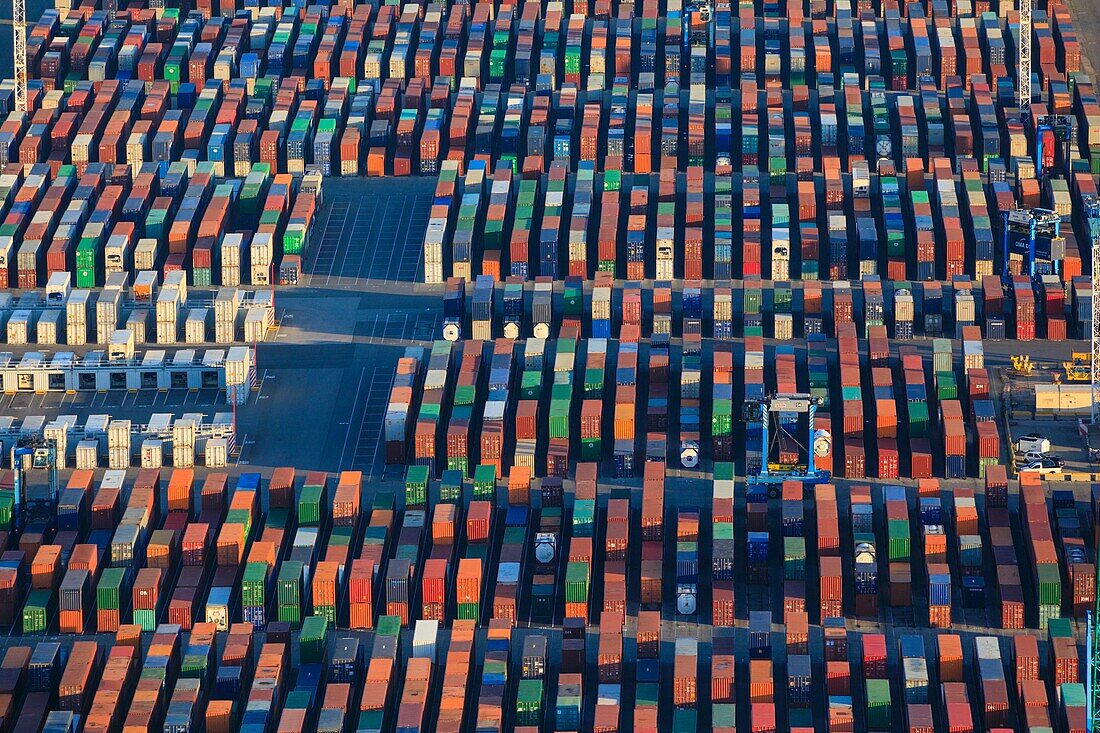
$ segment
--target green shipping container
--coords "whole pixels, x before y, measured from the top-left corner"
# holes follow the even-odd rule
[[[558,400],[556,399],[551,401],[549,422],[550,438],[569,438],[569,426],[570,410],[571,404],[569,400]]]
[[[712,435],[721,436],[731,435],[732,429],[732,400],[720,399],[714,400],[712,422]]]
[[[200,653],[192,654],[185,652],[182,660],[180,676],[186,679],[205,679],[208,673],[209,665],[209,660],[208,655]]]
[[[658,683],[641,683],[637,685],[636,696],[636,705],[639,707],[657,707],[659,702],[660,690]]]
[[[141,627],[143,631],[155,631],[157,626],[157,614],[156,610],[138,609],[133,612],[133,623]]]
[[[240,524],[244,526],[244,532],[246,543],[250,536],[252,521],[252,517],[250,511],[246,509],[236,509],[227,511],[225,522],[227,524]]]
[[[595,462],[600,460],[602,449],[602,443],[600,438],[585,438],[581,440],[580,456],[582,461],[586,461]]]
[[[302,490],[298,505],[298,521],[301,526],[320,526],[323,507],[325,503],[324,487],[317,485],[305,485]]]
[[[358,718],[356,730],[361,733],[377,733],[382,730],[384,719],[384,710],[372,710],[370,711],[361,711]]]
[[[281,622],[288,623],[295,627],[301,624],[301,610],[299,606],[292,606],[280,604],[277,609],[277,620]]]
[[[266,595],[266,583],[268,568],[267,564],[256,562],[250,562],[246,564],[241,585],[242,606],[261,607],[265,605]]]
[[[454,403],[455,406],[468,405],[473,405],[476,397],[476,387],[472,385],[457,386],[455,390]]]
[[[398,639],[401,633],[401,621],[400,617],[392,615],[380,616],[377,623],[376,635]]]
[[[938,400],[953,400],[958,399],[958,393],[956,380],[953,372],[936,372],[935,377]]]
[[[929,412],[927,403],[923,402],[908,402],[909,430],[911,438],[924,438],[928,437]]]
[[[313,615],[306,618],[303,623],[300,637],[301,657],[302,663],[323,663],[325,655],[326,641],[329,624],[329,620],[320,615]]]
[[[1074,634],[1071,620],[1064,618],[1057,618],[1052,620],[1048,627],[1048,635],[1051,639],[1058,638],[1073,638]]]
[[[462,486],[467,472],[467,468],[464,464],[461,470],[451,469],[444,471],[440,484],[440,502],[445,503],[457,503],[461,501],[462,495]]]
[[[496,495],[496,467],[489,464],[480,464],[474,469],[473,484],[474,484],[473,495],[474,499],[481,500],[495,501]]]
[[[52,601],[52,591],[41,589],[35,589],[28,594],[22,616],[22,629],[24,634],[45,634],[47,629],[48,610]]]
[[[712,723],[715,728],[728,728],[732,729],[736,727],[736,705],[729,703],[715,703],[712,707]]]
[[[805,537],[784,537],[784,574],[786,580],[804,580],[806,576],[806,554]],[[722,523],[728,525],[732,530],[732,524]]]
[[[426,506],[428,489],[429,475],[427,466],[409,466],[406,473],[405,488],[405,500],[407,508],[416,508]]]
[[[1059,686],[1060,695],[1064,707],[1068,708],[1073,707],[1086,707],[1086,694],[1084,685],[1080,683],[1064,683]]]
[[[480,619],[479,608],[479,604],[475,602],[473,603],[458,603],[457,617],[461,620],[471,620],[476,622]]]
[[[761,313],[762,299],[762,292],[760,288],[756,287],[745,287],[743,294],[743,313],[751,315],[756,315]]]
[[[540,726],[541,718],[543,695],[543,681],[538,679],[521,679],[518,685],[516,707],[516,724],[522,726]]]
[[[102,573],[97,588],[96,598],[98,609],[121,610],[121,600],[126,574],[126,568],[105,568]]]
[[[539,371],[528,370],[523,372],[521,379],[520,396],[521,399],[539,399],[542,381],[542,373]]]
[[[1038,602],[1043,605],[1060,605],[1062,601],[1061,578],[1058,565],[1053,563],[1044,563],[1036,566]]]
[[[12,525],[14,508],[14,499],[13,492],[7,491],[0,491],[0,530],[10,530]]]
[[[575,536],[592,537],[595,511],[595,502],[592,500],[577,500],[574,502],[573,521],[573,531]]]
[[[696,733],[698,730],[698,710],[691,708],[675,708],[673,715],[673,733]]]
[[[589,569],[588,562],[568,562],[566,572],[566,603],[586,603],[588,599]]]
[[[289,560],[284,562],[279,572],[277,584],[277,593],[279,606],[301,606],[301,594],[304,566],[301,561]]]
[[[867,712],[867,728],[871,731],[891,731],[891,702],[889,680],[872,679],[865,681]]]
[[[468,459],[463,456],[448,456],[446,467],[450,472],[457,472],[464,477],[468,476]],[[453,501],[444,501],[444,503],[456,503]]]

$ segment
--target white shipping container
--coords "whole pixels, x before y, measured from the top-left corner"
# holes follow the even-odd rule
[[[44,427],[43,432],[43,439],[54,441],[56,447],[55,458],[55,463],[57,470],[65,469],[67,465],[68,423],[64,422],[59,419],[51,422]]]
[[[268,286],[272,285],[272,268],[271,264],[263,265],[252,264],[251,269],[249,282],[255,286]]]
[[[118,327],[121,311],[122,293],[114,289],[101,291],[95,305],[96,319],[96,343],[103,344],[108,342]]]
[[[157,321],[156,326],[156,343],[161,344],[172,344],[178,342],[178,324],[170,321],[168,322]]]
[[[237,329],[235,319],[224,321],[219,319],[215,320],[214,337],[215,342],[225,344],[235,342]]]
[[[98,468],[98,445],[97,441],[85,439],[79,442],[76,447],[75,458],[75,465],[78,470],[90,470]]]
[[[109,448],[124,447],[128,451],[130,450],[132,434],[131,430],[132,424],[130,420],[111,420],[107,428],[107,440]]]
[[[956,301],[955,305],[956,311],[956,322],[961,323],[970,324],[974,323],[976,316],[976,311],[975,300],[972,293],[968,291],[960,291],[956,293]]]
[[[141,451],[141,468],[160,468],[163,464],[163,444],[160,439],[148,438],[142,442]]]
[[[11,345],[26,345],[29,341],[30,334],[33,327],[33,315],[32,311],[26,310],[16,310],[10,317],[7,323],[7,343]]]
[[[134,267],[135,271],[151,271],[155,269],[159,251],[159,244],[158,240],[149,238],[143,238],[138,241],[134,251]]]
[[[406,428],[409,406],[407,403],[390,403],[387,408],[384,420],[385,438],[385,442],[404,441],[407,436]]]
[[[207,468],[222,468],[226,467],[228,460],[228,441],[223,438],[211,438],[206,442],[205,451],[205,464]]]
[[[911,291],[903,289],[895,292],[895,303],[894,305],[896,321],[913,321],[915,312],[914,307],[914,303]]]
[[[487,320],[474,320],[471,325],[472,333],[472,338],[475,340],[488,341],[492,339],[492,322]]]
[[[196,431],[196,424],[194,420],[182,418],[175,421],[172,426],[172,437],[174,447],[180,446],[195,447]]]
[[[63,305],[67,300],[72,290],[71,283],[71,274],[67,272],[56,272],[51,274],[46,286],[46,300],[49,305]]]
[[[145,309],[136,309],[129,314],[124,327],[133,334],[135,345],[147,343],[146,333],[149,311]]]
[[[257,233],[252,239],[250,246],[250,262],[253,267],[271,264],[274,250],[272,234],[268,233]]]
[[[244,325],[244,340],[248,343],[257,343],[266,339],[268,328],[268,316],[265,308],[256,306],[247,308]]]
[[[442,264],[425,263],[424,269],[425,273],[425,277],[424,282],[428,284],[441,284],[444,280]]]
[[[104,285],[104,290],[117,290],[125,294],[129,286],[129,274],[126,272],[114,272],[106,274]]]
[[[175,270],[165,274],[163,281],[163,289],[168,290],[174,290],[178,292],[178,299],[181,304],[186,304],[187,300],[187,276],[185,271],[179,270]]]
[[[117,469],[124,470],[130,468],[131,453],[129,448],[116,447],[108,449],[108,466],[113,469]]]
[[[715,290],[713,303],[714,319],[717,321],[727,321],[732,319],[732,294],[726,289]]]
[[[238,232],[232,232],[224,235],[221,246],[221,261],[223,269],[227,266],[235,267],[239,268],[242,263],[242,251],[245,246],[245,234]]]
[[[221,287],[217,292],[214,303],[214,308],[215,318],[221,320],[232,320],[236,318],[240,308],[241,298],[241,291],[235,288],[229,287]]]
[[[227,632],[229,628],[229,621],[230,617],[228,604],[231,588],[211,588],[210,596],[206,604],[205,622],[215,626],[218,631]]]
[[[108,353],[108,360],[113,362],[118,361],[129,361],[133,359],[135,354],[135,340],[132,332],[125,329],[118,329],[112,333],[109,340]]]
[[[36,325],[36,343],[43,345],[54,345],[58,343],[59,337],[59,332],[62,328],[63,312],[59,309],[47,309],[42,312]]]
[[[245,385],[249,383],[253,368],[252,353],[250,348],[244,347],[234,347],[229,349],[226,355],[224,365],[227,385]]]
[[[241,284],[241,272],[239,266],[228,266],[223,263],[221,269],[221,283],[224,285],[236,286]]]
[[[195,451],[194,446],[181,446],[173,445],[172,454],[172,458],[173,466],[177,468],[193,468],[195,464]]]
[[[90,294],[88,290],[75,290],[70,293],[66,303],[66,322],[67,326],[66,340],[69,345],[83,345],[87,343],[87,324]]]
[[[792,314],[782,313],[774,314],[774,322],[775,338],[778,340],[789,340],[793,338],[793,318]]]
[[[105,273],[125,272],[129,256],[130,244],[129,240],[125,235],[112,235],[108,240],[105,249],[104,259],[105,263]]]
[[[772,280],[777,281],[789,281],[789,269],[790,261],[786,258],[774,257],[771,264],[772,272]]]
[[[435,661],[436,657],[436,648],[439,626],[438,620],[421,620],[415,622],[413,637],[413,658],[423,658]]]
[[[181,303],[179,298],[178,291],[168,288],[164,288],[157,294],[155,306],[156,318],[158,322],[174,322],[178,321]]]
[[[185,343],[190,344],[201,344],[206,342],[206,327],[209,313],[209,309],[205,308],[195,308],[190,311],[187,317],[185,325]]]
[[[534,469],[536,444],[534,441],[526,440],[516,440],[514,464],[516,465]]]
[[[128,136],[126,146],[126,163],[136,169],[140,167],[147,157],[148,139],[147,133],[141,132],[133,132]]]

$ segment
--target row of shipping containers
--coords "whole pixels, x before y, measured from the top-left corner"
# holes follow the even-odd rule
[[[1069,179],[1051,178],[1041,185],[1027,176],[1015,183],[987,178],[973,166],[964,166],[960,176],[945,157],[898,174],[880,169],[873,177],[865,162],[844,175],[837,158],[827,158],[823,177],[809,167],[805,176],[769,178],[755,170],[709,177],[701,165],[654,174],[597,173],[593,164],[585,161],[574,174],[556,160],[545,177],[517,177],[509,167],[475,161],[463,176],[453,162],[444,165],[437,183],[424,240],[425,282],[440,283],[452,275],[470,281],[485,274],[497,281],[610,277],[622,280],[714,280],[763,278],[772,281],[856,280],[876,275],[893,281],[950,281],[961,276],[979,279],[993,275],[1051,275],[1067,284],[1079,275],[1100,224],[1095,177],[1088,171],[1076,171]],[[1029,264],[1027,240],[1008,224],[1008,214],[1042,206],[1058,214],[1059,233],[1039,243],[1034,274]]]
[[[522,275],[575,272],[587,277],[608,267],[620,277],[702,276],[705,261],[716,278],[737,267],[731,251],[734,199],[742,203],[743,275],[769,269],[769,277],[840,277],[882,270],[893,279],[943,279],[963,271],[976,277],[992,273],[1000,256],[1000,217],[1015,206],[1049,206],[1070,221],[1048,264],[1067,280],[1082,271],[1076,237],[1092,231],[1076,177],[1091,179],[1095,92],[1079,71],[1075,33],[1064,8],[1035,24],[1043,99],[1022,124],[1004,103],[1005,47],[1015,48],[1012,19],[935,17],[936,33],[919,34],[923,10],[881,23],[892,56],[907,53],[906,34],[933,40],[941,57],[947,48],[983,49],[958,68],[941,68],[941,85],[924,89],[922,61],[913,76],[889,74],[896,87],[918,93],[898,96],[844,81],[855,73],[842,51],[836,78],[816,78],[813,92],[797,78],[785,92],[764,79],[744,79],[727,95],[708,95],[705,82],[652,94],[634,91],[632,75],[607,98],[589,102],[572,81],[555,93],[530,95],[527,84],[507,93],[463,85],[456,98],[446,78],[394,75],[356,81],[358,67],[395,69],[366,47],[417,37],[431,50],[444,25],[478,70],[488,25],[505,24],[491,33],[501,64],[516,66],[509,13],[453,11],[445,20],[441,8],[358,8],[349,16],[312,6],[215,19],[136,10],[109,17],[84,5],[77,13],[48,12],[32,30],[31,64],[43,77],[31,89],[31,113],[6,120],[0,162],[43,172],[31,210],[14,219],[8,278],[18,283],[22,255],[27,288],[46,272],[71,269],[79,281],[94,283],[127,245],[166,267],[189,267],[196,282],[232,282],[243,266],[255,284],[296,281],[318,201],[284,192],[280,217],[249,198],[271,177],[280,192],[305,172],[334,173],[336,136],[381,137],[384,144],[369,146],[368,163],[435,174],[442,168],[474,176],[473,191],[484,188],[485,174],[523,176],[523,185],[505,185],[504,200],[562,193],[561,213],[548,197],[538,217],[513,221],[508,259],[463,252],[463,242],[428,241],[428,280],[443,279],[436,245],[453,245],[453,273],[471,276],[475,259],[486,273]],[[1077,119],[1078,143],[1060,164],[1069,176],[1036,183],[1035,137],[1043,110]],[[597,259],[585,251],[598,168],[601,228],[625,190],[630,214],[614,217],[612,240],[627,238],[625,259],[617,246]],[[452,122],[447,156],[413,166],[410,147],[432,145],[418,118],[427,117],[441,131],[448,112]],[[648,162],[652,151],[618,150],[633,119],[635,147],[646,140],[654,109],[662,110],[660,157],[679,161],[659,169]],[[126,226],[130,186],[146,192],[150,218],[172,220],[157,237]],[[855,30],[865,44],[878,36],[838,3],[834,25],[810,23],[815,39]],[[176,182],[178,200],[166,203],[141,172],[231,179],[196,189],[193,181]],[[717,160],[717,202],[714,237],[705,226],[703,158]],[[228,220],[257,232],[258,245],[234,236],[223,260],[221,236],[201,233],[203,222],[217,230]],[[687,169],[687,212],[667,211],[668,174]],[[661,170],[657,222],[648,222],[648,195],[629,179]],[[54,211],[59,223],[40,221],[49,236],[37,249],[23,241],[40,209]],[[743,9],[737,21],[741,48],[757,47],[754,11]],[[540,226],[539,256],[515,236],[521,221]],[[567,67],[581,66],[568,41],[543,46],[542,55],[564,53]],[[569,16],[565,38],[585,38],[583,16]],[[653,32],[680,35],[679,9],[667,24],[655,23]],[[352,59],[350,76],[332,77],[331,59]],[[578,196],[565,196],[562,175],[576,178]],[[493,195],[471,215],[492,218]],[[557,215],[572,219],[568,245],[560,225]],[[524,156],[518,144],[525,133],[536,154]],[[528,24],[533,32],[542,9],[532,4]],[[745,183],[733,188],[728,173],[736,167]],[[759,34],[770,39],[773,20],[764,18]],[[755,54],[741,54],[739,62],[755,70]],[[655,244],[637,242],[640,225]],[[109,69],[114,79],[83,79]],[[733,129],[742,130],[738,159]],[[285,259],[277,277],[268,265]],[[719,11],[716,28],[732,19]],[[358,152],[348,173],[359,174]],[[83,180],[90,166],[99,182]],[[1014,258],[995,268],[1013,271]]]
[[[1094,605],[1095,566],[1086,560],[1091,527],[1070,491],[1054,491],[1049,501],[1038,482],[1020,481],[1020,514],[1007,511],[1008,481],[991,475],[982,496],[925,479],[916,488],[784,484],[778,497],[735,480],[731,464],[719,464],[694,505],[659,463],[647,463],[642,489],[633,498],[601,483],[597,465],[582,462],[574,480],[535,479],[519,468],[505,481],[447,476],[440,482],[410,466],[403,496],[375,492],[364,505],[362,476],[277,469],[271,476],[145,472],[97,481],[93,472],[73,473],[56,530],[8,525],[0,568],[4,621],[40,643],[9,647],[0,663],[0,712],[23,726],[80,715],[85,727],[205,725],[208,730],[256,729],[385,730],[393,725],[458,730],[476,715],[480,727],[611,731],[630,725],[653,731],[671,714],[675,730],[694,730],[709,717],[715,730],[815,728],[809,713],[823,697],[831,730],[844,731],[861,719],[867,730],[930,729],[941,719],[958,731],[1009,727],[1011,709],[1026,710],[1026,731],[1055,726],[1077,732],[1083,723],[1083,662],[1072,624]],[[912,612],[910,631],[850,632],[844,617],[879,618],[888,608]],[[954,633],[971,607],[986,610],[989,627],[1014,630],[1012,638]],[[753,598],[756,585],[782,595],[782,614]],[[712,627],[710,665],[700,659],[700,623]],[[61,644],[52,637],[94,632],[116,635]],[[523,621],[552,625],[561,654],[549,652],[551,637]],[[340,636],[341,629],[372,630],[374,637]],[[734,528],[734,513],[745,516],[744,530]],[[748,629],[734,630],[743,613]]]
[[[1064,283],[1055,274],[1035,278],[1015,275],[1007,282],[996,276],[985,276],[975,281],[960,275],[947,282],[884,281],[872,274],[859,281],[764,281],[755,276],[729,283],[697,281],[616,282],[609,274],[600,273],[587,285],[580,276],[567,276],[560,285],[545,277],[530,285],[513,276],[498,284],[489,276],[479,275],[470,288],[462,278],[449,278],[444,287],[440,336],[445,340],[506,338],[512,340],[573,335],[630,342],[653,337],[726,339],[757,336],[789,341],[823,335],[834,337],[848,324],[856,327],[860,337],[906,341],[922,338],[961,340],[976,327],[985,341],[1045,339],[1055,341],[1089,338],[1092,313],[1091,279],[1080,275]]]
[[[299,277],[284,278],[274,266],[298,273],[309,248],[321,201],[319,174],[296,179],[288,174],[272,174],[269,164],[257,163],[242,178],[221,178],[209,162],[166,162],[161,170],[153,162],[137,165],[94,163],[82,166],[67,164],[53,171],[45,164],[6,163],[0,176],[0,285],[5,288],[42,289],[54,283],[57,275],[68,274],[71,288],[86,289],[102,287],[121,274],[136,280],[149,271],[166,277],[173,272],[185,272],[185,281],[196,287],[252,285],[267,286]]]
[[[706,101],[706,89],[728,89],[741,83],[794,90],[806,101],[814,90],[825,102],[819,118],[825,145],[842,129],[873,154],[873,116],[852,112],[849,86],[913,93],[908,110],[931,115],[924,129],[913,116],[899,120],[914,141],[927,131],[927,146],[953,147],[963,156],[1010,160],[1001,143],[1013,134],[1009,119],[966,108],[977,86],[989,106],[1013,107],[1020,24],[1012,13],[908,4],[878,19],[847,2],[836,2],[828,19],[791,3],[786,18],[750,7],[718,8],[700,30],[679,3],[643,3],[637,24],[634,6],[590,12],[553,3],[494,9],[423,6],[251,8],[248,13],[215,17],[130,8],[107,13],[87,5],[66,13],[50,10],[31,28],[28,49],[32,109],[52,92],[69,93],[83,82],[138,81],[185,115],[159,117],[147,128],[108,108],[88,118],[31,118],[10,127],[0,151],[21,162],[65,159],[70,144],[74,163],[136,155],[169,156],[192,150],[225,168],[263,160],[290,174],[315,169],[344,175],[435,173],[442,159],[466,161],[475,156],[506,159],[518,170],[544,170],[549,159],[595,159],[605,123],[609,155],[627,157],[635,173],[680,165],[704,155],[704,121],[713,104],[717,143],[731,138],[730,100]],[[1073,99],[1082,76],[1080,48],[1068,9],[1059,6],[1035,13],[1033,33],[1039,93],[1052,112],[1078,115],[1085,159],[1094,157],[1096,108]]]
[[[910,345],[892,347],[881,326],[871,326],[864,342],[851,321],[838,324],[834,348],[822,334],[808,337],[805,347],[781,344],[766,347],[760,335],[746,335],[742,344],[684,338],[680,350],[672,351],[667,335],[635,340],[582,339],[564,336],[551,340],[529,338],[521,346],[509,339],[436,341],[427,355],[421,347],[410,347],[400,366],[383,415],[386,463],[421,466],[432,479],[451,473],[485,484],[522,469],[532,476],[568,477],[575,461],[602,463],[621,479],[639,475],[643,462],[693,469],[703,462],[745,461],[750,473],[766,461],[796,466],[809,460],[797,431],[806,429],[816,436],[815,465],[828,476],[852,479],[912,479],[1005,476],[1005,429],[991,393],[992,382],[978,326],[964,327],[961,342],[933,339],[931,358]],[[807,394],[817,402],[814,425],[784,431],[765,457],[761,452],[762,417],[745,409],[769,394]]]

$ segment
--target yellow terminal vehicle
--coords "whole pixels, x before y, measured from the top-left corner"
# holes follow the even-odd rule
[[[1066,361],[1062,363],[1063,368],[1065,372],[1065,378],[1067,382],[1088,382],[1091,378],[1091,354],[1087,352],[1074,352],[1070,361]]]

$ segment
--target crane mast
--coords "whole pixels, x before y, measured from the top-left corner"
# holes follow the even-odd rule
[[[1018,105],[1022,117],[1026,119],[1032,98],[1031,87],[1032,78],[1031,74],[1032,62],[1031,48],[1032,44],[1032,0],[1020,0],[1019,15],[1019,24],[1020,28],[1019,41],[1018,76]]]
[[[26,41],[26,7],[25,0],[12,0],[13,6],[13,41],[14,67],[16,87],[15,101],[17,112],[27,112],[27,64]]]

